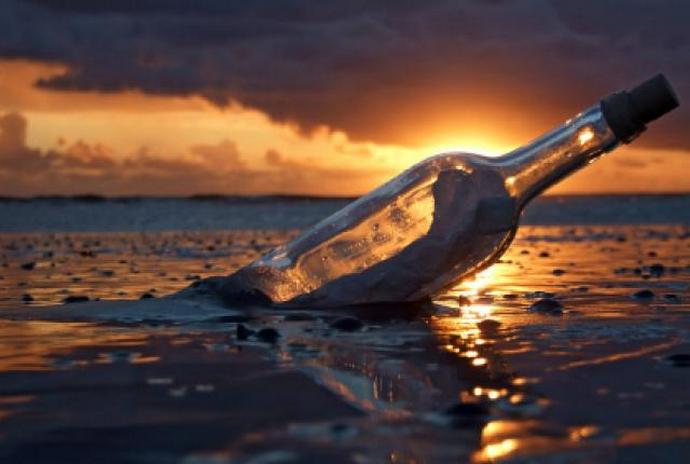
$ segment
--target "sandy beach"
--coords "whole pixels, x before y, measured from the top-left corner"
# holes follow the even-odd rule
[[[478,277],[435,299],[433,305],[362,308],[338,311],[221,307],[213,298],[169,296],[210,276],[225,275],[297,233],[293,228],[195,231],[3,233],[0,237],[2,252],[0,408],[1,460],[16,463],[44,463],[62,461],[165,463],[521,461],[618,462],[674,461],[690,451],[688,392],[689,336],[690,228],[681,224],[638,224],[630,225],[525,225],[503,259]]]

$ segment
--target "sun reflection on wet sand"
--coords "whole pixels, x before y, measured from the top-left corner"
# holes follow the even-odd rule
[[[508,455],[518,447],[518,442],[514,439],[506,439],[496,443],[488,445],[483,449],[483,453],[487,459],[492,460],[505,457]]]
[[[132,348],[144,344],[148,337],[146,333],[130,331],[124,332],[115,332],[109,328],[87,323],[47,322],[37,321],[12,321],[0,320],[0,352],[5,353],[0,358],[0,371],[41,370],[54,370],[64,353],[77,350],[81,347],[91,347],[98,344],[111,350]],[[70,363],[84,365],[91,363],[99,363],[108,362],[107,353],[103,353],[99,358],[88,360],[74,360]],[[137,362],[148,362],[150,357],[138,357]],[[22,347],[21,351],[14,351],[19,343]]]
[[[510,458],[530,457],[534,459],[540,457],[547,458],[557,452],[563,462],[571,462],[578,455],[582,456],[584,447],[589,450],[587,461],[602,462],[610,462],[616,455],[615,446],[643,446],[652,444],[657,445],[690,439],[690,427],[667,427],[629,428],[613,431],[592,425],[576,426],[557,431],[553,430],[549,432],[540,421],[502,420],[494,420],[484,426],[481,437],[482,447],[473,457],[473,461],[478,463],[497,462]],[[668,462],[680,462],[673,458]],[[643,459],[634,462],[645,462]]]
[[[481,449],[473,456],[476,462],[493,462],[525,456],[566,456],[587,449],[592,459],[609,458],[615,447],[634,444],[648,446],[683,440],[685,429],[672,434],[662,427],[644,429],[608,428],[595,424],[569,425],[551,421],[565,410],[579,415],[568,392],[587,392],[590,380],[583,385],[567,372],[575,369],[586,373],[596,368],[600,382],[615,383],[616,375],[628,381],[614,388],[619,390],[616,402],[609,388],[598,389],[596,394],[610,399],[608,408],[615,406],[622,424],[631,413],[625,402],[647,403],[648,414],[661,408],[647,399],[660,386],[655,401],[669,403],[661,394],[669,388],[678,395],[676,389],[654,379],[672,372],[646,370],[635,379],[618,365],[648,365],[650,358],[655,365],[672,349],[688,350],[680,332],[673,328],[674,320],[687,327],[678,293],[688,290],[688,248],[683,240],[689,236],[686,230],[669,228],[665,231],[620,227],[610,231],[584,227],[569,229],[532,228],[528,240],[518,240],[501,262],[436,301],[445,310],[429,323],[444,350],[490,373],[491,385],[478,384],[459,395],[464,402],[480,401],[491,403],[492,419],[483,428]],[[530,304],[541,299],[555,299],[563,304],[564,312],[558,316],[526,312]],[[655,289],[647,300],[634,295],[641,286]],[[521,376],[503,368],[508,361],[513,369],[519,366]],[[634,390],[637,384],[651,386],[642,392]],[[644,414],[640,404],[635,406],[635,416]],[[672,416],[684,413],[670,411],[663,414]],[[589,409],[590,416],[599,416],[599,412]],[[597,402],[583,397],[580,402]]]

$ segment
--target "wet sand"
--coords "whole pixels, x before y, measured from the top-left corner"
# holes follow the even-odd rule
[[[684,226],[620,226],[524,227],[501,262],[427,306],[372,308],[344,311],[232,310],[218,306],[212,299],[165,298],[205,277],[226,274],[296,233],[280,231],[0,234],[0,462],[80,462],[185,463],[268,462],[441,462],[530,460],[540,462],[678,462],[690,452],[690,230]],[[131,299],[137,303],[100,305],[96,300]],[[90,299],[54,308],[57,303]]]

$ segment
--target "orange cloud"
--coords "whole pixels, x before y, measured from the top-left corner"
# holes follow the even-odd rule
[[[270,169],[248,168],[234,142],[225,139],[215,145],[207,144],[191,146],[185,156],[162,157],[142,148],[136,154],[124,157],[114,157],[111,149],[100,144],[93,145],[80,141],[67,145],[61,149],[41,150],[26,146],[27,119],[19,113],[8,113],[0,117],[0,195],[78,194],[93,193],[112,195],[189,195],[202,193],[225,194],[253,194],[284,193],[314,195],[356,195],[371,183],[385,179],[391,173],[342,168],[325,168],[287,160],[273,150],[268,157]],[[323,180],[329,179],[327,186]]]

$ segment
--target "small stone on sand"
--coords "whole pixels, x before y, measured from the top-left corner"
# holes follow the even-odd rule
[[[63,299],[63,303],[67,304],[78,303],[87,302],[90,300],[88,296],[82,295],[71,295]]]
[[[529,312],[552,315],[563,315],[563,307],[561,303],[551,298],[545,298],[535,302],[529,306],[528,311]]]
[[[250,336],[254,334],[253,330],[249,329],[243,324],[238,324],[236,330],[236,336],[238,340],[245,340]]]
[[[276,343],[281,336],[279,332],[276,329],[268,327],[270,328],[264,328],[260,330],[256,333],[256,338],[263,342],[272,344]]]
[[[343,317],[336,319],[332,324],[331,322],[331,327],[338,330],[346,332],[353,332],[359,330],[363,327],[363,323],[359,319],[352,317]]]
[[[647,301],[651,300],[655,298],[655,293],[652,291],[648,289],[644,289],[636,292],[632,295],[633,299],[635,299],[639,301]]]
[[[690,367],[690,354],[682,353],[674,354],[666,357],[666,360],[670,362],[674,367]]]
[[[500,322],[492,319],[485,319],[477,323],[477,327],[479,328],[481,332],[486,333],[493,333],[497,331],[501,324]]]

